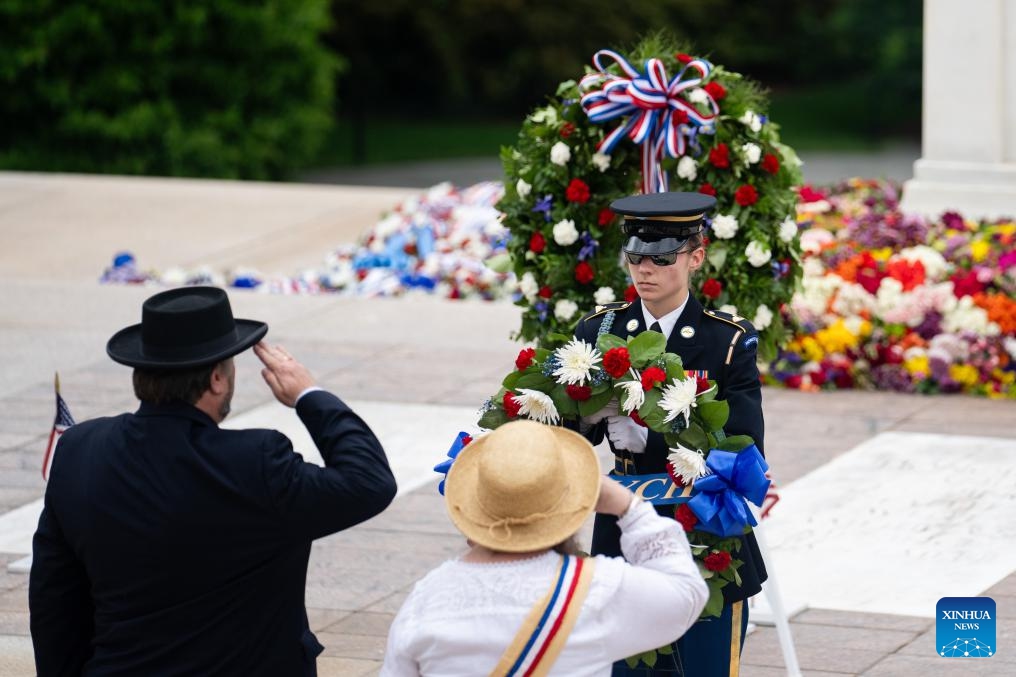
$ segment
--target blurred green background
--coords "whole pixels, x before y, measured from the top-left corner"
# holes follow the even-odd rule
[[[783,140],[799,149],[871,150],[888,143],[917,140],[920,129],[922,0],[774,0],[748,3],[731,0],[585,0],[556,3],[534,0],[271,0],[175,0],[0,0],[0,168],[14,169],[237,178],[282,179],[311,168],[460,157],[495,157],[501,145],[513,143],[523,115],[552,93],[560,81],[581,76],[593,53],[603,47],[625,48],[650,31],[668,31],[716,63],[754,78],[770,91],[770,117],[781,125]]]

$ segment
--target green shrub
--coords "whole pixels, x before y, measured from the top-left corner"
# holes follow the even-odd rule
[[[313,156],[333,124],[334,80],[341,63],[319,41],[330,20],[327,0],[176,0],[169,2],[122,0],[6,0],[0,4],[0,82],[0,167],[15,169],[264,179],[281,177]]]

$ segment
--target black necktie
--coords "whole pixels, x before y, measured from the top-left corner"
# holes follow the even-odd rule
[[[661,333],[662,335],[662,329],[660,324],[657,320],[657,322],[654,322],[650,328],[650,330]]]

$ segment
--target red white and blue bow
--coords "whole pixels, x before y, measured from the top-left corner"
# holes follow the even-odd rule
[[[580,89],[587,92],[581,97],[581,105],[592,122],[603,123],[627,117],[598,144],[597,151],[609,155],[625,135],[642,147],[643,193],[667,192],[667,178],[660,165],[665,155],[676,159],[685,154],[689,141],[693,142],[697,133],[715,133],[715,121],[719,113],[719,106],[709,93],[703,90],[704,105],[711,111],[704,114],[687,98],[687,94],[701,85],[713,68],[709,62],[696,58],[683,65],[677,75],[668,80],[663,61],[657,58],[646,59],[644,73],[638,71],[622,56],[611,50],[600,50],[593,56],[593,63],[597,70],[585,76],[580,83]],[[609,72],[610,61],[618,65],[625,75],[621,76]]]

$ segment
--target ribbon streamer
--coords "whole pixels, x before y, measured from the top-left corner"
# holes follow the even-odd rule
[[[730,452],[714,449],[707,455],[706,464],[711,473],[696,480],[693,486],[693,496],[688,505],[699,519],[698,529],[724,538],[740,535],[746,526],[755,526],[757,522],[747,505],[746,499],[761,507],[771,482],[765,475],[769,467],[756,446],[752,444],[739,452]]]
[[[626,117],[597,145],[597,152],[609,155],[625,135],[642,147],[643,193],[667,192],[667,178],[660,164],[665,156],[677,158],[685,154],[689,144],[697,148],[696,134],[715,132],[714,123],[719,113],[719,105],[704,89],[705,103],[711,112],[703,113],[686,98],[686,93],[700,86],[713,69],[710,63],[702,59],[694,59],[683,66],[676,76],[668,80],[663,60],[652,58],[645,61],[645,72],[639,72],[621,55],[611,50],[600,50],[592,57],[596,71],[585,76],[580,83],[581,90],[597,87],[583,94],[580,103],[593,123],[603,123]],[[614,63],[625,75],[619,76],[607,71]]]
[[[441,462],[432,469],[436,472],[443,473],[444,477],[440,482],[438,487],[440,495],[444,495],[444,491],[447,475],[454,461],[463,448],[473,440],[467,432],[459,432],[449,449],[447,453],[448,459]]]

